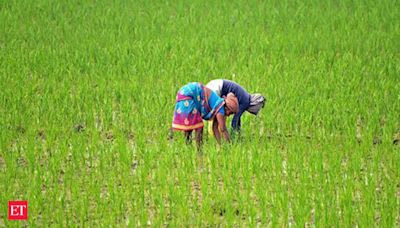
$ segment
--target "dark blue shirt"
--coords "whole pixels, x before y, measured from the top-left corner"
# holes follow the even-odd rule
[[[249,93],[242,87],[238,84],[232,81],[228,80],[223,80],[223,84],[221,92],[221,97],[226,95],[231,92],[237,97],[239,105],[239,111],[234,116],[231,124],[232,128],[236,130],[240,130],[241,124],[240,118],[244,111],[245,111],[249,108],[250,104],[250,99],[251,97]]]

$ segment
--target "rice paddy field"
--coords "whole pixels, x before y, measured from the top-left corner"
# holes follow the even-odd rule
[[[77,1],[22,0],[0,2],[0,226],[96,226],[158,227],[162,226],[229,227],[400,227],[400,2],[395,0],[293,1],[289,0],[269,1],[130,1]],[[236,81],[249,91],[262,93],[269,101],[257,117],[247,113],[242,117],[242,133],[229,144],[218,145],[213,137],[206,134],[202,154],[196,151],[195,144],[187,145],[178,133],[172,143],[167,140],[177,92],[181,86],[194,81],[205,83],[218,77]],[[11,200],[28,200],[28,221],[9,221],[7,215],[7,203]]]

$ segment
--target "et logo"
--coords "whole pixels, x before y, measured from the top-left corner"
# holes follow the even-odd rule
[[[8,204],[8,219],[11,220],[27,220],[28,216],[28,201],[9,201]]]

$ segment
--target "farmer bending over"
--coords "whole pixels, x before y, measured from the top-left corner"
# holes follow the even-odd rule
[[[184,131],[187,144],[190,140],[193,129],[197,135],[195,136],[198,149],[200,149],[202,143],[203,119],[208,120],[213,119],[212,126],[215,138],[220,145],[221,141],[221,134],[226,141],[230,143],[230,138],[225,124],[226,116],[233,114],[238,112],[238,100],[233,93],[227,94],[226,98],[221,98],[214,92],[200,83],[196,82],[192,82],[182,87],[177,93],[173,119],[172,125],[172,129],[176,131]]]
[[[227,96],[229,93],[233,93],[237,97],[239,105],[238,111],[234,116],[231,125],[234,131],[240,132],[241,126],[241,117],[245,110],[252,114],[257,115],[259,111],[263,108],[265,103],[265,97],[258,93],[254,94],[249,94],[243,87],[236,83],[232,81],[223,79],[217,79],[209,82],[206,86],[216,93],[218,96],[223,97]]]

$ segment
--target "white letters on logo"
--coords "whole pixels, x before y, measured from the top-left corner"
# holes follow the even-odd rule
[[[23,215],[23,211],[25,207],[26,209],[26,205],[11,205],[11,216],[18,216]],[[19,215],[18,212],[18,207],[19,209]]]

